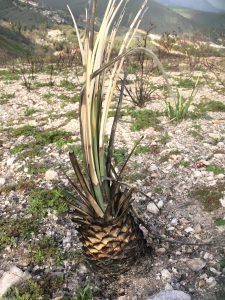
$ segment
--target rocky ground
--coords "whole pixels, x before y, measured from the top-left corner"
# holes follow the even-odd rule
[[[212,74],[199,71],[190,76],[184,72],[170,72],[171,82],[179,87],[181,93],[186,97],[191,94],[193,81],[200,75],[200,83],[187,119],[177,123],[165,116],[165,104],[163,100],[162,80],[160,76],[153,76],[152,81],[157,88],[151,100],[143,110],[133,106],[127,96],[124,102],[122,117],[118,127],[116,147],[114,155],[115,163],[119,166],[139,138],[144,134],[144,139],[138,147],[127,168],[124,180],[144,192],[158,204],[158,208],[149,199],[137,193],[135,196],[134,207],[137,213],[151,229],[151,233],[142,227],[148,243],[153,249],[152,256],[146,256],[127,273],[115,279],[109,280],[99,278],[87,268],[78,238],[76,228],[70,217],[70,210],[64,200],[65,194],[64,190],[72,190],[63,173],[63,169],[72,173],[67,150],[73,149],[80,159],[83,155],[80,146],[78,110],[80,85],[77,86],[77,78],[70,70],[54,75],[54,85],[49,87],[49,73],[37,73],[30,92],[25,89],[21,75],[2,68],[0,72],[0,102],[1,114],[0,149],[1,165],[0,190],[1,194],[0,209],[0,276],[6,276],[11,267],[17,277],[26,277],[26,281],[9,291],[5,299],[58,299],[145,299],[162,290],[177,290],[185,292],[176,299],[225,299],[225,269],[225,89]],[[172,243],[156,238],[160,236],[183,242],[183,244]],[[202,243],[211,243],[214,245],[188,245],[187,242]],[[110,125],[115,107],[114,103],[108,120]]]

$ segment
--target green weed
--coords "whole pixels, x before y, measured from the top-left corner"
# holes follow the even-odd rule
[[[74,83],[70,81],[66,80],[61,80],[60,83],[60,87],[66,88],[65,89],[70,91],[75,89],[77,85]]]
[[[188,131],[188,135],[189,134],[194,138],[197,140],[201,140],[200,141],[204,139],[204,136],[199,133],[198,131],[192,129]]]
[[[52,94],[54,93],[49,92],[45,94],[44,93],[43,97],[45,100],[49,100],[56,95]]]
[[[64,94],[60,94],[62,95],[59,95],[59,98],[67,103],[75,103],[79,102],[80,98],[80,94],[79,96],[78,94],[70,97],[70,96]]]
[[[225,168],[215,165],[208,165],[206,168],[207,171],[215,173],[214,174],[214,175],[223,174],[225,174]]]
[[[48,237],[44,237],[44,238],[38,241],[33,241],[33,242],[30,247],[30,250],[32,254],[31,258],[31,262],[32,262],[39,265],[43,264],[46,260],[51,259],[49,258],[53,259],[56,265],[60,265],[61,264],[63,260],[63,256],[61,252],[59,250],[55,241],[52,239]]]
[[[225,112],[225,104],[219,101],[207,100],[208,101],[204,101],[198,104],[195,104],[196,110],[204,114],[208,112]]]
[[[189,79],[180,79],[178,83],[177,87],[182,88],[193,89],[195,86],[195,82],[193,80]]]
[[[22,218],[24,219],[14,219],[4,220],[0,222],[1,231],[0,236],[0,251],[4,249],[6,246],[15,244],[15,240],[19,238],[25,240],[30,238],[33,233],[37,233],[38,229],[39,223],[36,219],[32,218],[30,219],[26,219]]]
[[[160,158],[159,160],[161,163],[169,161],[169,159],[170,159],[172,155],[178,155],[182,153],[178,150],[174,150],[170,151],[170,152],[166,154],[161,157]]]
[[[6,103],[11,99],[15,97],[15,93],[9,94],[11,93],[4,93],[6,94],[2,94],[0,97],[0,104],[5,104]]]
[[[145,154],[151,152],[151,150],[149,146],[147,145],[140,146],[142,145],[138,146],[137,147],[135,150],[134,154],[136,155],[141,154]]]
[[[38,110],[33,108],[29,108],[27,107],[24,113],[25,116],[31,116],[37,112],[40,110]]]
[[[27,167],[28,169],[28,174],[32,175],[36,175],[41,173],[45,173],[46,169],[46,166],[42,164],[36,163],[28,163]]]
[[[20,76],[16,73],[11,72],[13,71],[7,70],[0,70],[0,80],[9,81],[19,80],[20,78]]]
[[[225,185],[223,184],[218,184],[218,185],[211,187],[199,186],[201,187],[196,187],[190,194],[191,197],[194,198],[202,203],[206,211],[211,212],[221,207],[220,201],[219,200],[223,197],[223,193],[225,189]]]
[[[36,144],[40,146],[44,146],[49,144],[54,143],[60,148],[64,146],[65,144],[74,142],[73,141],[73,140],[70,133],[61,130],[43,131],[33,126],[27,125],[24,126],[16,129],[12,130],[11,134],[13,137],[17,137],[22,135],[27,136],[33,136],[36,140]]]
[[[159,137],[160,142],[163,144],[165,144],[171,140],[171,138],[168,132],[166,131],[164,132],[162,132]]]
[[[190,162],[185,160],[182,160],[180,163],[180,165],[184,167],[185,168],[191,167],[190,166]]]
[[[116,165],[120,165],[124,162],[126,158],[128,153],[127,149],[123,148],[117,148],[115,149],[114,150],[113,157],[115,161]]]
[[[216,219],[214,222],[215,225],[218,226],[225,226],[225,220],[223,219]]]
[[[95,292],[95,291],[92,287],[88,285],[89,286],[87,286],[83,288],[78,288],[76,291],[76,300],[94,300]]]
[[[65,213],[68,209],[68,205],[66,204],[65,199],[66,198],[65,194],[62,190],[58,188],[54,188],[51,190],[44,189],[42,188],[38,188],[33,191],[30,195],[28,199],[28,204],[27,211],[36,217],[42,218],[46,216],[49,209],[54,210],[59,214]]]
[[[131,130],[133,131],[137,131],[151,127],[152,127],[158,130],[160,129],[159,123],[160,123],[158,119],[156,118],[161,115],[163,115],[157,111],[147,110],[148,109],[142,110],[138,110],[136,111],[132,109],[128,109],[127,113],[133,118],[134,118],[134,121],[132,125],[131,126]]]

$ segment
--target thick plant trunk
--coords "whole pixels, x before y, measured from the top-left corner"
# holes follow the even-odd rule
[[[127,271],[134,263],[138,258],[143,256],[148,250],[143,234],[138,225],[131,214],[129,214],[117,221],[107,222],[101,219],[94,222],[88,226],[83,226],[79,227],[80,239],[83,245],[83,251],[89,262],[92,269],[103,275],[116,275]]]

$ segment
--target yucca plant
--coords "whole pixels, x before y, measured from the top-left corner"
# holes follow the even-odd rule
[[[185,97],[181,95],[178,89],[177,90],[175,101],[174,99],[173,102],[170,102],[165,99],[166,109],[166,113],[168,117],[172,120],[174,120],[177,122],[181,121],[187,117],[189,112],[189,109],[192,103],[197,92],[197,88],[199,80],[199,78],[198,78],[189,97]]]
[[[76,197],[71,195],[70,203],[74,206],[74,216],[73,220],[79,224],[80,239],[83,245],[83,250],[93,268],[111,274],[116,274],[126,270],[135,260],[145,252],[146,243],[142,233],[131,212],[134,188],[126,186],[121,182],[122,174],[128,160],[128,158],[118,173],[113,166],[113,148],[117,123],[124,89],[124,83],[121,89],[121,93],[108,143],[105,143],[105,133],[108,114],[117,82],[120,78],[124,61],[127,55],[142,51],[151,56],[159,64],[157,58],[150,50],[143,48],[129,49],[131,41],[137,30],[146,9],[147,0],[145,0],[125,35],[117,57],[110,61],[111,53],[115,37],[125,12],[127,0],[109,0],[98,33],[94,29],[96,6],[96,0],[92,0],[86,18],[87,24],[85,34],[82,40],[75,20],[71,12],[78,39],[84,70],[83,76],[85,84],[81,94],[80,103],[80,126],[81,140],[84,156],[85,169],[83,173],[74,152],[69,154],[72,165],[78,180],[78,184],[68,178],[77,193]],[[111,66],[111,72],[106,71]]]

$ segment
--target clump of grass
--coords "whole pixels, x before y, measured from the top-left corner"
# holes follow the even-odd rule
[[[44,93],[43,97],[45,100],[49,100],[56,95],[52,94],[54,93],[49,92],[45,94]]]
[[[9,81],[13,81],[18,80],[20,79],[20,75],[19,77],[18,73],[13,72],[9,70],[0,70],[0,80]]]
[[[192,80],[190,79],[180,79],[178,83],[177,87],[182,88],[192,89],[194,88],[196,83]]]
[[[38,241],[33,241],[33,242],[30,247],[30,250],[32,254],[31,258],[31,262],[36,263],[34,264],[42,265],[46,260],[53,259],[56,265],[60,265],[61,264],[63,260],[63,256],[58,247],[56,243],[53,239],[48,237],[44,237],[44,238]]]
[[[32,89],[35,89],[43,87],[52,87],[54,85],[53,82],[48,81],[46,82],[37,82],[37,81],[33,83]]]
[[[184,168],[188,168],[190,165],[190,161],[184,160],[183,159],[180,163],[180,165],[184,167]]]
[[[15,93],[9,94],[11,93],[3,93],[0,97],[0,104],[5,104],[6,103],[11,99],[15,97]]]
[[[217,226],[225,226],[225,220],[223,219],[219,219],[221,218],[217,219],[214,221],[214,224]]]
[[[74,83],[65,79],[63,80],[61,80],[60,83],[60,87],[66,88],[65,89],[70,91],[75,89],[77,85]]]
[[[147,145],[139,145],[141,146],[137,146],[137,148],[135,150],[134,154],[136,155],[141,154],[145,154],[151,152],[151,150],[149,146]]]
[[[6,246],[15,244],[16,239],[21,239],[26,240],[30,238],[33,233],[37,233],[38,232],[39,222],[35,219],[34,218],[26,219],[22,218],[24,219],[14,219],[4,220],[0,221],[1,232],[0,235],[0,251],[2,251]]]
[[[13,154],[21,153],[23,151],[27,148],[27,144],[20,144],[18,145],[17,145],[10,149],[10,152]]]
[[[62,95],[59,95],[59,98],[67,103],[75,103],[79,102],[80,98],[80,96],[78,94],[73,96],[69,96],[64,94],[60,94]]]
[[[208,112],[225,112],[225,104],[219,101],[207,100],[209,101],[204,101],[198,104],[195,104],[196,110],[204,114]]]
[[[54,143],[60,148],[64,146],[65,144],[74,142],[73,141],[73,140],[70,133],[60,130],[42,131],[34,126],[26,125],[25,126],[15,129],[12,130],[11,135],[14,137],[23,136],[21,135],[28,136],[33,136],[36,140],[36,144],[40,146],[44,146],[49,144]],[[19,145],[17,147],[24,147]]]
[[[37,134],[38,130],[36,127],[30,125],[27,125],[20,127],[12,130],[11,132],[11,136],[13,137],[26,136],[33,136]]]
[[[217,165],[208,165],[206,168],[207,171],[215,173],[214,174],[214,175],[225,174],[225,168],[222,167]]]
[[[50,300],[54,298],[54,296],[53,298],[54,293],[63,288],[64,280],[63,276],[59,275],[50,275],[48,274],[43,276],[42,275],[41,279],[31,279],[22,284],[21,283],[19,287],[10,289],[7,293],[5,299],[16,300],[30,300],[39,299]],[[76,300],[75,298],[65,297],[63,297],[63,299],[68,300]]]
[[[39,111],[39,110],[32,108],[27,107],[24,113],[25,116],[31,116],[37,112]]]
[[[88,285],[82,288],[78,288],[76,291],[76,300],[94,300],[94,299],[96,292],[91,286]]]
[[[160,112],[156,111],[148,110],[146,109],[142,110],[138,110],[136,111],[132,109],[128,109],[128,113],[134,120],[133,124],[131,126],[131,130],[133,131],[137,131],[151,127],[152,127],[157,130],[161,129],[160,128],[159,124],[160,124],[159,120],[156,118],[162,115]]]
[[[170,159],[172,155],[178,155],[182,153],[178,150],[173,150],[171,151],[170,152],[166,154],[161,157],[160,158],[159,160],[161,163],[166,162]]]
[[[54,188],[51,190],[47,190],[42,188],[38,188],[33,191],[30,195],[28,199],[28,204],[27,211],[36,217],[42,218],[46,216],[49,209],[53,210],[60,214],[67,212],[68,208],[67,203],[66,205],[65,199],[66,195],[65,194],[62,190],[58,188]]]
[[[201,140],[200,141],[204,139],[204,136],[199,133],[198,131],[192,129],[187,132],[191,135],[191,136],[197,140]]]
[[[219,200],[223,197],[223,193],[225,189],[225,185],[223,184],[219,184],[217,185],[212,187],[208,187],[204,186],[196,187],[190,194],[190,196],[196,199],[202,203],[206,211],[211,212],[221,207],[220,201]]]
[[[116,165],[121,165],[125,160],[128,154],[128,153],[127,149],[123,148],[117,148],[115,149],[114,150],[113,157],[115,161]]]
[[[164,132],[162,132],[159,137],[160,142],[163,144],[165,144],[171,140],[171,138],[168,132],[166,131]]]
[[[44,164],[36,163],[28,163],[27,167],[28,169],[28,174],[33,175],[38,175],[36,174],[44,173],[46,170],[46,166]]]
[[[193,101],[197,91],[198,81],[199,83],[199,77],[196,82],[190,87],[192,87],[192,91],[190,95],[191,96],[186,97],[182,96],[177,88],[176,96],[175,96],[173,102],[165,100],[167,99],[164,100],[166,105],[166,114],[171,120],[175,120],[177,122],[181,121],[186,118],[189,117],[189,109]]]

